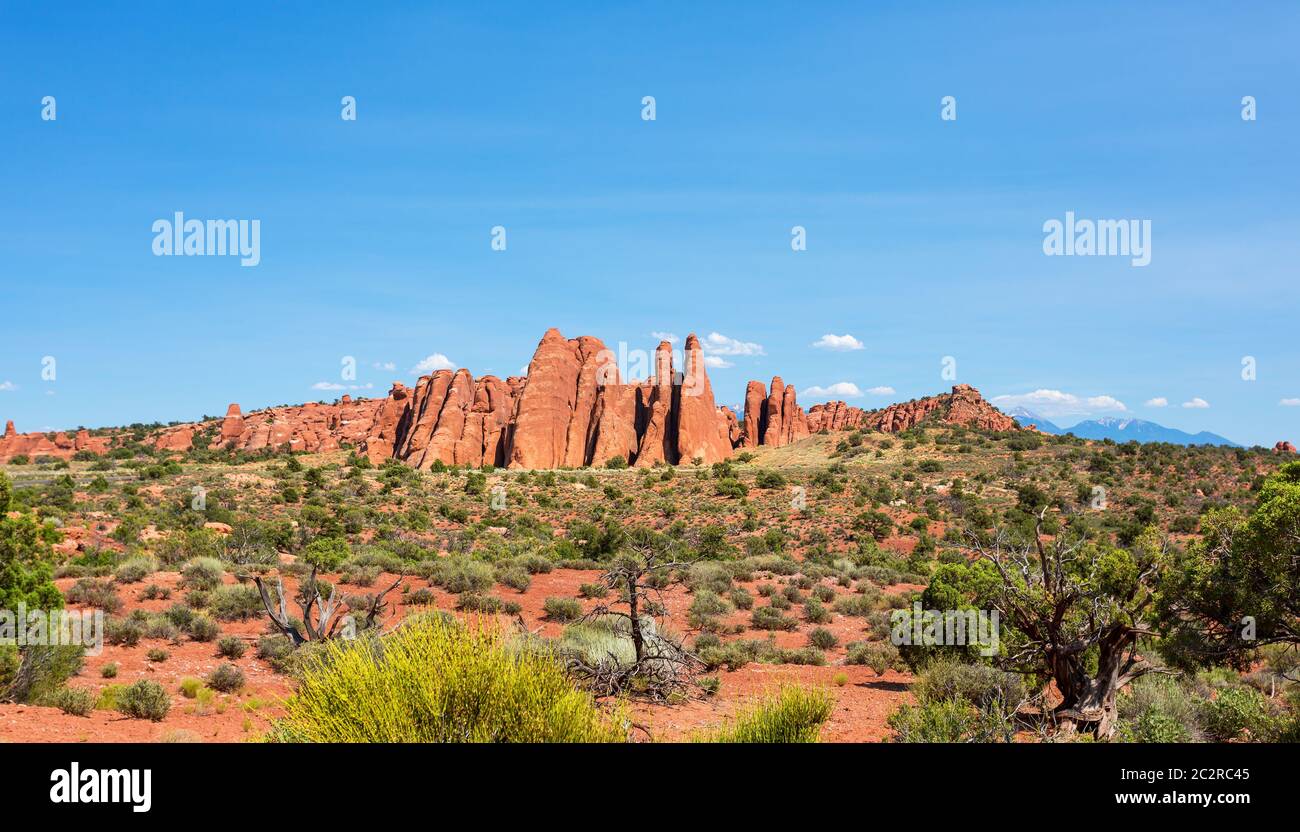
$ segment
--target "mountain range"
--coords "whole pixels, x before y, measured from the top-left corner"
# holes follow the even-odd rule
[[[1182,445],[1199,445],[1203,444],[1236,447],[1241,446],[1222,436],[1206,431],[1191,434],[1178,429],[1166,427],[1153,422],[1132,418],[1104,417],[1082,421],[1069,428],[1063,428],[1023,407],[1015,407],[1005,411],[1022,426],[1033,425],[1044,433],[1056,435],[1072,434],[1080,438],[1095,440],[1110,439],[1118,443],[1133,441],[1144,443],[1161,442]]]

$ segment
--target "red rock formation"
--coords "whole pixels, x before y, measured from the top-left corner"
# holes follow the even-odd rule
[[[747,447],[756,447],[762,443],[763,433],[766,423],[765,401],[767,397],[766,390],[762,382],[756,380],[748,382],[744,404],[744,422],[741,432],[740,446]]]
[[[933,415],[939,422],[995,431],[1016,430],[1018,426],[1014,419],[1002,413],[982,398],[979,391],[969,385],[960,384],[953,387],[951,393],[933,396],[893,405],[885,409],[867,414],[865,427],[886,432],[899,432],[915,426]]]
[[[238,403],[231,403],[228,408],[226,415],[223,421],[219,441],[221,445],[228,445],[239,440],[245,429],[244,421]]]
[[[509,466],[526,468],[557,468],[564,463],[570,434],[569,425],[573,421],[578,399],[578,385],[585,361],[578,341],[568,341],[557,329],[552,328],[545,333],[528,368],[527,379],[517,405],[509,452]]]
[[[193,444],[194,430],[190,425],[164,431],[154,441],[154,446],[160,450],[169,451],[185,452],[192,448]]]
[[[367,431],[364,448],[367,457],[376,464],[393,457],[403,417],[410,411],[410,390],[403,384],[396,382],[392,386],[388,396],[376,411],[375,415]]]
[[[1280,441],[1275,444],[1273,449],[1275,453],[1297,453],[1296,448],[1290,441]]]
[[[675,459],[682,462],[700,461],[704,464],[710,464],[731,457],[732,447],[725,417],[720,415],[704,365],[704,354],[697,336],[690,334],[685,343],[683,376],[680,384],[675,387],[677,416],[676,421],[677,438]]]
[[[735,413],[731,408],[724,405],[718,408],[719,414],[723,420],[721,426],[724,430],[726,439],[730,447],[737,447],[743,440],[743,431]]]
[[[867,414],[863,409],[848,405],[846,402],[837,400],[815,405],[810,408],[807,415],[808,426],[810,433],[817,433],[823,430],[830,431],[837,431],[857,428],[863,425]]]
[[[589,462],[599,467],[615,457],[621,457],[626,461],[635,460],[639,446],[637,422],[639,386],[634,384],[606,384],[601,387],[598,395],[593,423],[595,440]]]
[[[8,439],[17,435],[17,434],[13,420],[8,420],[5,427],[4,438]]]

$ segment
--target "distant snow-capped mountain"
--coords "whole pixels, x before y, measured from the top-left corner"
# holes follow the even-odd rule
[[[1022,407],[1016,407],[1007,412],[1022,425],[1034,424],[1044,433],[1061,435],[1069,433],[1081,438],[1095,440],[1110,439],[1118,443],[1133,441],[1144,443],[1160,442],[1183,445],[1197,445],[1204,444],[1240,447],[1237,443],[1211,432],[1203,431],[1193,434],[1140,419],[1107,417],[1082,421],[1069,428],[1062,428]]]

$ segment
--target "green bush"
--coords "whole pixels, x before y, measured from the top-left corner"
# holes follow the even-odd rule
[[[86,689],[63,687],[46,698],[45,702],[48,706],[60,708],[65,714],[86,717],[93,711],[97,696]]]
[[[209,606],[213,616],[222,621],[241,621],[260,616],[265,610],[260,593],[256,586],[250,584],[223,585],[213,590]]]
[[[776,630],[795,630],[798,626],[798,621],[792,617],[784,615],[781,611],[773,606],[766,606],[754,609],[751,614],[751,623],[754,628],[771,631]]]
[[[245,653],[247,648],[245,642],[241,638],[234,636],[227,636],[221,638],[217,643],[219,655],[225,658],[238,659],[242,657]]]
[[[820,689],[788,685],[775,696],[742,710],[731,724],[698,738],[700,741],[724,743],[812,743],[818,741],[821,727],[829,717],[835,703],[830,694]]]
[[[129,717],[149,720],[157,722],[165,718],[170,708],[170,698],[159,683],[149,680],[140,680],[122,690],[116,697],[116,710]]]
[[[830,630],[820,627],[815,627],[809,634],[809,644],[822,650],[828,650],[833,648],[838,645],[838,638]]]
[[[891,642],[857,642],[849,645],[846,664],[853,665],[862,665],[870,667],[879,677],[891,669],[901,669],[902,663],[899,651]]]
[[[62,687],[68,679],[80,671],[84,661],[84,647],[68,645],[29,645],[11,652],[3,648],[12,646],[0,645],[0,699],[23,703],[38,703]]]
[[[133,557],[120,564],[115,571],[114,576],[118,583],[137,583],[157,570],[157,563],[150,557]]]
[[[574,621],[583,615],[581,604],[575,599],[551,596],[544,600],[544,610],[547,617],[552,620],[562,622]]]
[[[1202,707],[1201,724],[1210,740],[1225,741],[1237,738],[1247,731],[1252,738],[1258,739],[1267,735],[1274,725],[1268,700],[1259,692],[1252,688],[1244,687],[1231,687],[1222,690]]]
[[[219,626],[210,618],[204,615],[196,615],[190,621],[187,630],[192,640],[199,642],[210,642],[216,639],[219,633]]]
[[[298,691],[284,703],[286,715],[271,734],[272,740],[318,742],[615,742],[626,739],[617,714],[607,715],[568,679],[561,665],[550,656],[510,645],[498,631],[484,627],[459,625],[440,616],[422,615],[411,618],[382,640],[382,650],[364,641],[332,641],[305,660]]]
[[[183,566],[181,570],[182,585],[189,588],[203,590],[212,590],[220,586],[225,570],[223,563],[215,557],[202,557],[190,561]]]
[[[209,688],[222,693],[232,693],[243,688],[246,682],[244,672],[234,664],[227,663],[219,666],[207,677],[206,683]]]

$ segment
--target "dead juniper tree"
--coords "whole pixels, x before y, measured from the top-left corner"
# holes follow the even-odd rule
[[[609,627],[621,641],[625,636],[631,643],[631,654],[607,648],[604,655],[594,655],[594,651],[576,651],[565,657],[574,676],[597,697],[626,694],[657,702],[680,701],[690,695],[694,678],[703,668],[703,663],[684,646],[682,639],[669,633],[662,623],[667,618],[662,591],[681,581],[679,573],[690,566],[690,561],[675,559],[677,541],[649,532],[635,534],[601,578],[601,584],[619,595],[619,600],[611,603],[600,603],[578,621],[592,626]]]
[[[1116,730],[1116,701],[1118,692],[1137,678],[1159,670],[1140,653],[1139,638],[1156,634],[1152,628],[1156,589],[1170,563],[1165,543],[1150,529],[1128,550],[1059,535],[1047,543],[1042,532],[1045,508],[1038,514],[1032,543],[1016,542],[1000,531],[989,542],[971,535],[971,546],[979,561],[992,568],[994,580],[972,574],[975,603],[989,605],[1002,618],[1002,642],[1007,648],[998,661],[1008,670],[1054,682],[1062,698],[1051,715],[1059,729],[1067,733],[1086,730],[1106,739]]]
[[[291,639],[295,648],[306,642],[317,642],[331,639],[339,634],[339,627],[352,619],[343,633],[348,637],[357,630],[370,629],[387,606],[384,597],[400,584],[405,575],[399,575],[394,582],[381,592],[366,595],[367,604],[358,627],[354,613],[362,611],[353,609],[346,604],[340,610],[340,603],[336,598],[336,587],[331,584],[328,599],[322,597],[317,576],[317,567],[313,566],[309,577],[300,583],[298,592],[294,599],[301,612],[302,633],[288,614],[282,577],[276,577],[276,597],[278,603],[274,602],[262,576],[251,576],[261,596],[266,611],[275,627]],[[249,579],[247,575],[239,575],[241,579]]]

